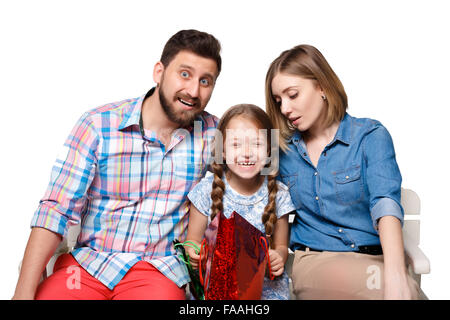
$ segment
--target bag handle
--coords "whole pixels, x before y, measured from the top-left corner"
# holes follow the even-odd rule
[[[203,239],[203,240],[200,247],[199,256],[199,274],[200,282],[201,282],[203,286],[205,286],[205,282],[203,278],[202,269],[202,253],[204,250],[206,255],[207,251],[207,246],[206,239]],[[206,291],[205,293],[205,299],[206,297]]]
[[[268,250],[268,246],[266,237],[261,236],[259,240],[261,245],[263,248],[265,252],[267,257],[269,270],[269,274],[270,280],[274,280],[275,276],[272,274],[271,267],[270,259]]]
[[[193,242],[188,240],[189,241],[181,242],[174,243],[174,248],[187,246],[195,249],[196,254],[199,254],[200,249],[197,244]],[[186,254],[183,251],[183,255],[180,255],[178,256],[180,260],[181,260],[187,265],[192,268],[191,264],[188,256],[187,259],[186,259],[182,256]]]

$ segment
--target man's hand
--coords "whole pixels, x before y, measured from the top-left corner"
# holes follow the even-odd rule
[[[58,246],[62,239],[60,235],[46,229],[38,227],[34,227],[31,232],[23,258],[19,277],[16,287],[15,293],[13,297],[14,300],[33,300],[40,280],[41,275],[46,265]]]

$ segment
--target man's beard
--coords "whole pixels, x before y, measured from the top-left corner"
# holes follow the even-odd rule
[[[177,124],[181,127],[187,127],[192,125],[196,117],[203,112],[201,105],[201,101],[197,98],[194,99],[185,95],[179,94],[175,94],[174,101],[175,101],[179,98],[192,101],[196,104],[192,110],[181,110],[177,111],[173,105],[173,102],[169,104],[169,101],[165,95],[163,91],[163,79],[161,79],[159,90],[159,100],[162,108],[169,120]]]

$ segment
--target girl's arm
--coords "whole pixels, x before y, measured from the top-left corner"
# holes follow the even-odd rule
[[[288,240],[289,236],[288,213],[277,220],[274,231],[273,238],[273,245],[274,249],[269,249],[269,255],[272,273],[274,276],[278,276],[282,274],[284,270],[284,266],[286,261],[288,257]]]
[[[200,246],[202,240],[207,226],[208,221],[208,217],[202,214],[195,206],[191,204],[187,236],[187,240],[191,241],[195,243]],[[199,255],[195,252],[194,248],[185,245],[186,252],[188,253],[190,262],[193,268],[196,269],[198,268]]]
[[[379,234],[384,257],[384,299],[411,299],[412,297],[411,291],[407,279],[407,274],[405,262],[404,250],[401,226],[399,219],[393,216],[383,216],[378,223]]]

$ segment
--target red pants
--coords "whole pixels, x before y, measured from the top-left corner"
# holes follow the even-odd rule
[[[64,254],[59,257],[56,262],[54,268],[54,273],[40,284],[35,295],[35,300],[146,300],[185,300],[185,293],[184,289],[180,288],[172,281],[166,277],[150,263],[143,261],[138,262],[133,266],[116,286],[111,290],[83,269],[76,261],[71,254]]]

